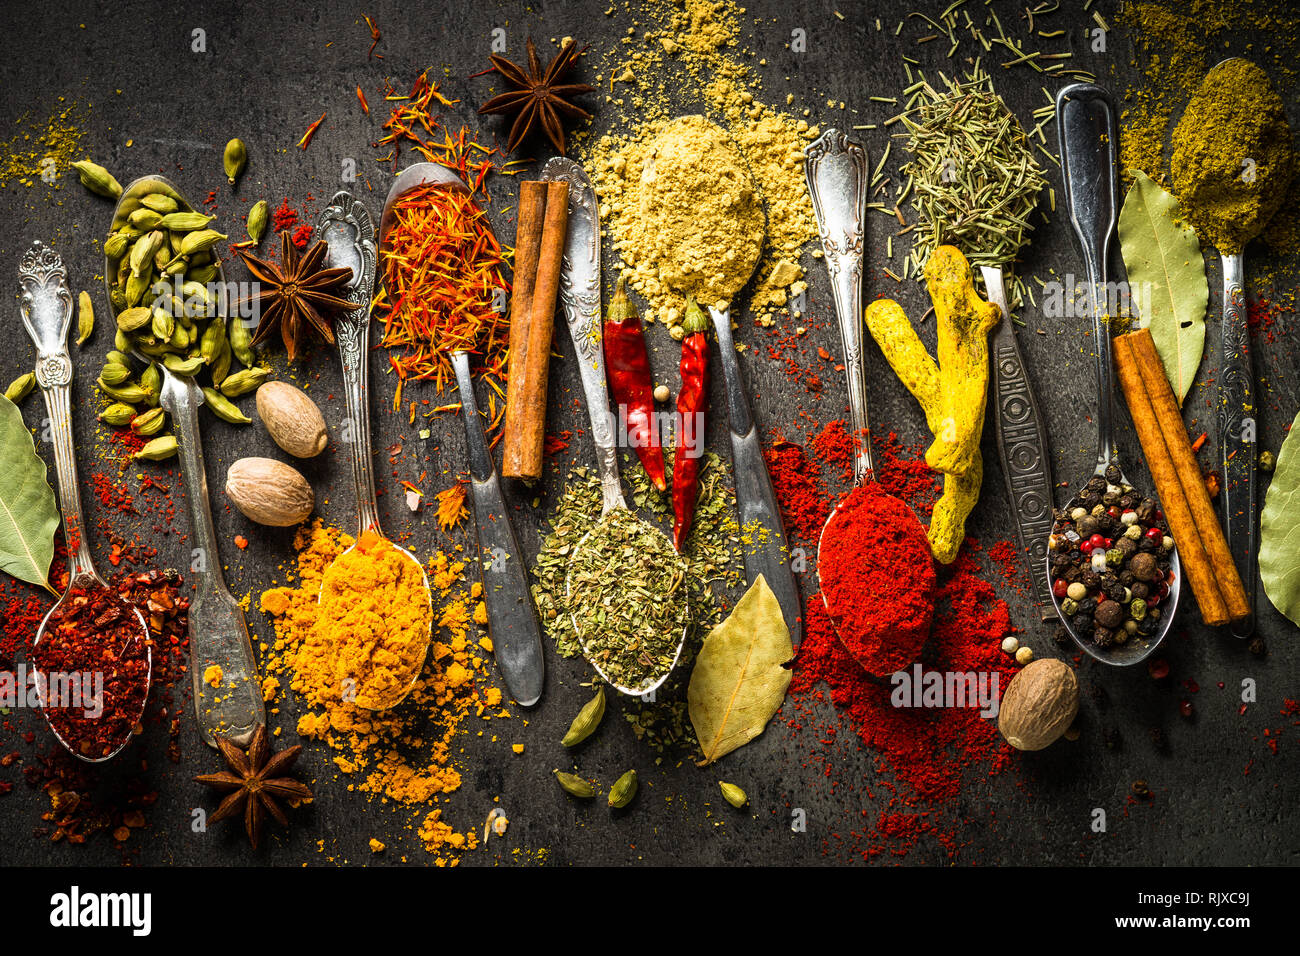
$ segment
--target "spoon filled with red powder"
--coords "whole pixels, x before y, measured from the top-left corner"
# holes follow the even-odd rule
[[[917,661],[930,631],[934,612],[935,570],[927,533],[909,506],[875,484],[868,422],[862,343],[861,279],[868,173],[865,149],[832,128],[806,149],[806,174],[829,271],[843,349],[855,446],[854,487],[833,509],[820,535],[818,577],[823,599],[841,642],[871,676],[884,677]]]

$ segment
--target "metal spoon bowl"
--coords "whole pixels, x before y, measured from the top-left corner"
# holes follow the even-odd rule
[[[36,374],[49,411],[61,510],[69,554],[68,587],[42,620],[32,644],[35,648],[45,640],[51,618],[63,607],[78,586],[90,585],[97,590],[112,591],[94,567],[83,521],[71,418],[71,384],[73,368],[66,344],[72,313],[72,297],[66,281],[66,270],[59,256],[37,241],[20,261],[19,276],[23,289],[21,301],[22,322],[38,351]],[[110,760],[130,742],[130,729],[107,756],[87,757],[64,738],[51,720],[45,697],[46,681],[38,680],[37,688],[42,714],[57,740],[78,759],[92,764]],[[137,723],[147,703],[152,673],[152,648],[146,643],[147,670],[140,711],[132,722]],[[138,608],[131,608],[139,627],[138,639],[148,641],[148,625]]]
[[[1107,91],[1093,84],[1079,83],[1062,88],[1055,101],[1065,203],[1084,261],[1092,296],[1098,391],[1098,456],[1093,475],[1105,475],[1112,465],[1118,467],[1118,454],[1112,439],[1113,374],[1109,325],[1104,304],[1109,301],[1107,277],[1108,256],[1119,210],[1118,181],[1118,128],[1114,103]],[[1080,634],[1053,594],[1057,614],[1078,647],[1098,661],[1115,666],[1130,666],[1144,660],[1160,645],[1174,621],[1181,592],[1181,568],[1176,545],[1171,555],[1169,594],[1163,601],[1160,630],[1148,638],[1132,637],[1123,644],[1100,648],[1086,635]],[[1051,548],[1049,535],[1048,560],[1042,571],[1050,575]],[[1120,470],[1118,485],[1131,485]]]
[[[363,534],[370,530],[420,572],[428,624],[408,680],[400,692],[389,698],[364,704],[354,698],[356,706],[378,712],[398,706],[418,683],[433,633],[432,594],[425,568],[411,552],[391,541],[383,532],[379,518],[372,457],[368,399],[368,341],[371,303],[376,274],[377,248],[373,220],[365,207],[345,191],[336,194],[317,222],[313,238],[327,243],[326,263],[329,268],[350,268],[353,274],[347,288],[356,307],[352,312],[335,317],[334,330],[342,367],[347,418],[353,434],[350,461],[354,487],[358,529],[355,542],[335,559],[322,577],[322,586],[335,564],[358,547]]]

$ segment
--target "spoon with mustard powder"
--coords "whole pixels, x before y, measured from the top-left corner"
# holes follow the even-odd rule
[[[1174,189],[1200,235],[1213,243],[1220,253],[1223,273],[1223,318],[1217,419],[1223,481],[1222,492],[1226,537],[1247,593],[1252,616],[1230,628],[1235,636],[1246,639],[1252,632],[1257,582],[1258,495],[1255,403],[1244,285],[1244,247],[1262,232],[1282,204],[1293,175],[1292,136],[1281,99],[1263,70],[1245,59],[1234,57],[1219,62],[1203,79],[1173,133],[1171,169]]]

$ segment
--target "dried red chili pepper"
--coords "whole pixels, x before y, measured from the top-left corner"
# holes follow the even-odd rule
[[[704,417],[708,402],[709,377],[707,332],[710,321],[692,297],[688,297],[683,325],[684,334],[680,364],[681,387],[678,395],[676,421],[676,444],[673,475],[674,544],[679,552],[690,530],[698,494],[698,481],[704,453]]]
[[[626,423],[627,440],[634,448],[652,482],[661,491],[666,489],[666,476],[660,439],[655,421],[652,376],[640,318],[625,292],[625,280],[620,278],[603,325],[604,355],[610,392]]]
[[[144,711],[150,668],[150,645],[147,631],[143,630],[133,608],[116,592],[91,580],[79,581],[49,618],[43,639],[33,648],[33,662],[46,684],[44,713],[50,724],[67,745],[85,758],[98,759],[112,754],[129,737]],[[79,700],[52,700],[56,685],[66,692],[73,677],[80,692]]]

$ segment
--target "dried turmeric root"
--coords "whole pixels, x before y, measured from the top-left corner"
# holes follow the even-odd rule
[[[945,565],[954,559],[964,538],[964,523],[978,498],[982,475],[982,459],[978,450],[986,406],[989,370],[988,333],[1001,317],[999,306],[982,300],[975,292],[970,267],[962,253],[953,246],[940,246],[931,256],[924,273],[937,318],[938,363],[929,355],[898,303],[884,298],[871,303],[865,311],[866,324],[892,368],[921,405],[934,438],[926,454],[927,465],[946,474],[943,496],[936,504],[928,533],[934,558]]]

